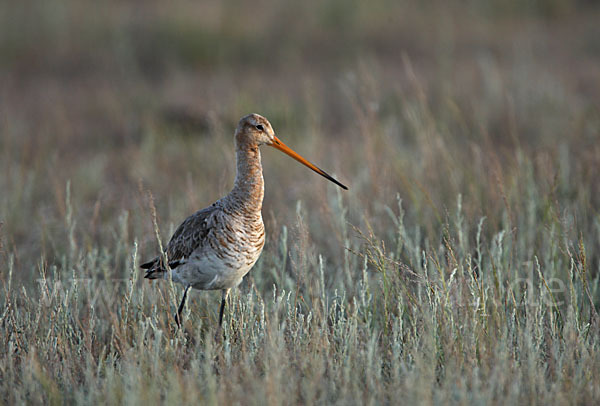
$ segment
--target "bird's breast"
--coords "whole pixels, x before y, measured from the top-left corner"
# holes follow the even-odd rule
[[[265,237],[264,224],[260,215],[253,218],[247,218],[244,216],[229,216],[220,223],[221,227],[215,227],[209,235],[209,240],[210,248],[215,254],[219,258],[232,267],[241,267],[250,266],[254,264],[258,258],[264,245]]]

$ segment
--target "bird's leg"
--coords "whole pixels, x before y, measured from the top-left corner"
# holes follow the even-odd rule
[[[191,285],[188,285],[185,290],[184,293],[182,300],[178,308],[177,314],[175,315],[175,319],[178,327],[181,328],[181,314],[183,310],[185,303],[188,291],[191,287]]]
[[[225,304],[226,304],[226,300],[228,296],[230,289],[223,289],[222,292],[222,299],[220,308],[219,321],[219,330],[222,326],[222,323],[223,319]]]

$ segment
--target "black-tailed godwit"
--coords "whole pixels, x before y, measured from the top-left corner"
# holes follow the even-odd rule
[[[186,288],[175,318],[179,326],[187,294],[190,288],[202,290],[223,290],[219,316],[219,328],[222,324],[225,303],[230,289],[238,285],[257,261],[264,246],[265,234],[261,211],[264,193],[264,185],[259,147],[263,145],[271,146],[283,152],[344,189],[348,188],[298,154],[277,138],[271,125],[267,119],[257,114],[250,114],[240,120],[234,135],[235,141],[237,171],[234,186],[230,193],[208,207],[198,211],[186,219],[176,230],[168,244],[164,255],[160,255],[140,267],[146,270],[145,279],[167,279],[171,277],[173,281],[184,285]],[[163,263],[166,256],[168,263],[168,267]]]

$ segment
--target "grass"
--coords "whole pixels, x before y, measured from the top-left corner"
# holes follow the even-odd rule
[[[341,1],[311,2],[290,8],[273,0],[249,9],[237,2],[162,5],[158,1],[136,6],[85,2],[30,3],[0,14],[0,304],[0,395],[3,403],[138,403],[505,404],[596,404],[600,399],[600,290],[600,130],[597,7],[580,1],[398,4],[383,1],[347,8]],[[183,292],[181,286],[143,281],[138,264],[159,252],[152,210],[162,244],[186,216],[228,192],[234,176],[232,131],[240,116],[252,111],[268,116],[281,139],[351,187],[345,193],[274,150],[263,148],[266,189],[264,208],[267,242],[260,260],[228,302],[222,342],[215,340],[219,293],[193,291],[184,312],[184,329],[177,332],[172,315]]]

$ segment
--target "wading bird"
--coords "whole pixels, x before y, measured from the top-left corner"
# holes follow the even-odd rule
[[[186,219],[176,230],[166,248],[165,253],[140,266],[146,270],[145,279],[169,279],[186,286],[184,293],[175,318],[179,327],[181,322],[181,315],[189,288],[203,290],[222,290],[222,296],[219,317],[219,327],[221,327],[225,305],[230,289],[238,285],[257,261],[264,246],[265,234],[261,211],[264,193],[264,185],[259,147],[264,144],[278,149],[339,186],[347,190],[345,186],[295,152],[277,138],[271,125],[267,119],[257,114],[250,114],[240,119],[234,136],[236,153],[237,171],[234,186],[230,193],[208,207],[198,211]]]

